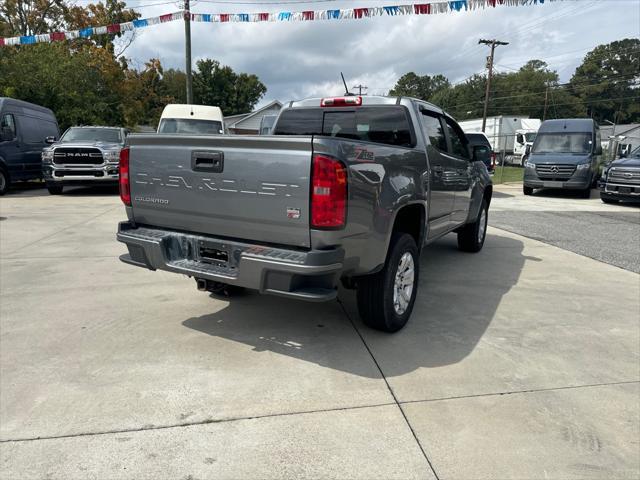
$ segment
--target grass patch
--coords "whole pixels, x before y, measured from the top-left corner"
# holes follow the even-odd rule
[[[502,167],[498,166],[495,168],[495,172],[492,178],[493,183],[496,184],[512,182],[523,182],[524,168],[518,167],[508,166]]]

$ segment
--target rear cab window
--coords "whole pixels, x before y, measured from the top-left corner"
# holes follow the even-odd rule
[[[285,110],[280,116],[274,130],[273,135],[310,135],[341,138],[410,148],[416,146],[409,117],[405,107],[399,106],[370,106],[353,108],[297,108]]]

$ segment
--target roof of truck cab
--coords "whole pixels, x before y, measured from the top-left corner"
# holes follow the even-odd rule
[[[362,95],[362,106],[373,105],[398,105],[405,101],[417,102],[426,106],[430,109],[438,113],[444,113],[441,108],[426,101],[410,97],[398,96],[376,96]],[[307,98],[307,99],[292,101],[285,106],[288,108],[298,108],[321,107],[321,101],[325,98],[340,98],[345,96],[343,95],[335,95],[331,96]],[[338,109],[343,107],[334,107]],[[357,95],[349,95],[352,96],[359,96]]]
[[[539,133],[571,132],[581,132],[592,131],[596,125],[593,119],[563,119],[547,120],[542,123],[538,132]]]
[[[221,109],[216,106],[199,105],[181,104],[168,104],[165,107],[161,115],[161,120],[165,118],[190,119],[202,120],[223,121],[223,114]]]

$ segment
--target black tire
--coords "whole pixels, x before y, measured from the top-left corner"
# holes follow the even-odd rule
[[[359,279],[357,287],[357,301],[359,314],[365,324],[371,328],[390,333],[396,332],[405,326],[411,314],[415,301],[419,279],[419,252],[414,239],[411,235],[401,232],[393,233],[391,240],[384,268],[379,272]],[[396,309],[394,302],[395,283],[401,260],[405,254],[409,254],[413,262],[413,280],[410,298],[403,311],[399,302]]]
[[[63,186],[61,185],[55,185],[47,184],[47,188],[50,194],[53,195],[58,195],[62,194],[63,190]]]
[[[10,185],[10,178],[8,174],[4,168],[0,167],[0,196],[4,195],[8,190]]]
[[[458,232],[458,246],[460,250],[473,253],[479,252],[482,248],[486,237],[486,232],[488,221],[488,206],[485,199],[483,199],[478,215],[473,223],[470,223],[461,228]]]
[[[589,187],[584,190],[580,191],[580,196],[585,199],[589,199],[591,194],[591,187]]]
[[[614,198],[602,195],[600,197],[602,202],[606,204],[615,204],[619,203],[619,200]]]
[[[525,196],[529,196],[533,194],[534,189],[531,187],[523,186],[523,193]]]

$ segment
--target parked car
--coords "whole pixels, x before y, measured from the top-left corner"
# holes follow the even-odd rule
[[[488,149],[489,155],[485,162],[484,162],[490,174],[494,172],[495,168],[495,164],[496,156],[489,141],[487,137],[484,133],[481,132],[477,133],[466,133],[467,140],[472,148],[478,146],[484,146]]]
[[[536,188],[552,188],[580,190],[587,199],[591,189],[598,181],[600,166],[600,157],[602,153],[600,130],[596,122],[591,119],[561,119],[557,120],[548,120],[542,123],[530,154],[525,164],[523,191],[524,195],[531,195]]]
[[[532,145],[535,139],[536,135],[541,123],[540,119],[532,119],[528,117],[516,116],[501,116],[487,117],[484,131],[492,146],[492,150],[498,154],[505,164],[509,163],[520,166],[523,164],[523,159],[526,154],[526,147]],[[461,127],[465,133],[479,133],[483,132],[482,126],[483,124],[483,119],[473,119],[460,122]]]
[[[601,200],[605,203],[616,203],[620,201],[625,201],[640,202],[640,147],[638,147],[627,156],[616,160],[610,163],[604,168],[601,181],[599,183],[600,194]]]
[[[216,135],[225,133],[224,119],[220,107],[211,106],[180,104],[169,104],[164,109],[162,113],[158,128],[158,133],[197,134],[214,134]]]
[[[58,125],[54,113],[49,109],[30,103],[10,98],[0,97],[0,195],[5,194],[12,182],[33,180],[42,178],[41,160],[40,159],[42,150],[48,143],[56,140],[59,135]]]
[[[87,126],[78,126],[67,129],[58,142],[43,150],[41,167],[48,191],[54,195],[62,193],[64,186],[97,185],[117,184],[119,176],[119,155],[129,131],[119,127]]]
[[[412,311],[418,287],[421,247],[451,232],[457,232],[459,249],[476,253],[483,247],[492,192],[491,180],[484,163],[487,150],[483,145],[472,152],[465,135],[453,118],[430,103],[408,98],[346,96],[292,102],[280,113],[271,136],[217,136],[131,135],[120,159],[120,189],[128,220],[119,224],[117,239],[126,244],[129,252],[120,259],[132,265],[194,276],[201,291],[219,290],[222,284],[246,287],[265,293],[309,301],[327,301],[336,298],[339,279],[348,288],[356,288],[359,312],[366,325],[391,333],[404,327]]]

